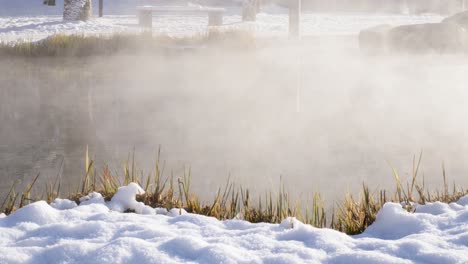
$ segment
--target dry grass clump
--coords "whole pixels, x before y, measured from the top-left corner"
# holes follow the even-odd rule
[[[396,170],[393,169],[394,179],[395,177],[396,190],[393,195],[388,196],[385,190],[378,191],[377,194],[372,194],[364,183],[362,191],[358,199],[354,199],[351,195],[347,195],[337,212],[334,211],[331,226],[332,228],[349,234],[357,234],[361,233],[371,224],[375,221],[377,213],[386,202],[394,202],[399,203],[409,212],[415,212],[414,203],[423,204],[430,202],[434,202],[438,201],[448,203],[456,201],[463,196],[468,194],[468,191],[458,188],[454,184],[452,192],[449,191],[444,165],[442,163],[443,191],[437,190],[431,192],[424,186],[424,179],[422,184],[417,180],[418,172],[420,168],[422,157],[422,153],[420,153],[419,158],[413,157],[413,168],[411,178],[411,183],[405,182],[405,188]]]
[[[465,190],[454,187],[452,192],[449,191],[443,166],[444,187],[442,191],[429,192],[423,184],[419,184],[417,177],[422,155],[417,162],[413,159],[413,171],[411,182],[406,183],[406,189],[395,169],[394,174],[397,189],[390,197],[384,189],[373,194],[364,183],[362,192],[357,199],[348,194],[340,204],[327,215],[324,202],[320,195],[316,192],[310,205],[293,202],[281,181],[278,192],[268,192],[253,199],[250,191],[242,186],[237,186],[228,179],[224,187],[219,189],[211,202],[204,204],[190,188],[192,178],[190,169],[185,169],[182,177],[164,176],[164,164],[160,160],[158,155],[153,172],[145,176],[137,173],[134,154],[128,158],[123,171],[123,181],[118,175],[112,174],[108,166],[104,166],[100,173],[96,172],[94,161],[90,159],[87,149],[85,159],[85,169],[83,179],[75,192],[69,193],[67,197],[79,203],[79,198],[84,196],[93,191],[100,193],[109,201],[120,186],[133,182],[139,183],[146,193],[137,197],[137,199],[152,207],[177,208],[183,208],[189,212],[215,217],[222,220],[227,219],[242,219],[255,223],[259,222],[278,223],[287,217],[294,216],[305,223],[322,228],[327,227],[350,234],[359,234],[375,221],[377,213],[386,202],[398,202],[409,212],[415,212],[414,203],[424,204],[428,202],[452,202],[467,194]],[[59,175],[54,183],[47,184],[44,193],[32,200],[30,192],[39,176],[38,174],[20,195],[16,192],[17,184],[13,184],[0,207],[0,212],[8,214],[34,201],[44,199],[50,203],[61,194],[61,184]]]
[[[213,46],[225,48],[244,49],[255,47],[255,39],[252,33],[247,31],[235,30],[228,31],[210,30],[209,32],[196,34],[190,36],[174,37],[163,35],[152,36],[151,34],[114,34],[110,36],[102,35],[76,35],[56,34],[39,41],[32,42],[26,41],[17,42],[12,44],[0,43],[0,55],[7,56],[44,57],[71,57],[94,56],[105,56],[120,53],[129,54],[133,54],[153,52],[160,52],[172,47],[198,47]]]

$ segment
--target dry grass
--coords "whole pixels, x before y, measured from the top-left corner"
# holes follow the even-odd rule
[[[39,41],[23,41],[10,44],[0,43],[0,56],[46,57],[71,57],[94,56],[105,56],[120,53],[129,54],[133,54],[164,51],[168,48],[179,47],[198,47],[213,46],[227,48],[241,49],[245,50],[255,46],[255,38],[250,32],[244,31],[221,31],[211,30],[211,31],[183,37],[171,37],[164,35],[153,36],[146,34],[115,34],[108,36],[103,35],[97,36],[75,35],[56,34]]]
[[[104,166],[98,174],[95,168],[94,163],[86,150],[84,175],[81,183],[76,192],[65,195],[79,204],[79,198],[93,191],[99,192],[109,201],[119,187],[135,181],[147,192],[136,199],[152,207],[177,208],[183,208],[189,212],[215,217],[219,219],[243,219],[254,223],[259,222],[278,223],[288,216],[293,216],[304,222],[320,228],[327,227],[350,234],[359,234],[375,221],[376,215],[385,202],[398,202],[410,212],[415,211],[411,204],[416,203],[422,204],[435,201],[450,202],[455,201],[468,192],[454,187],[452,192],[449,192],[444,165],[443,170],[444,185],[442,191],[429,192],[424,185],[419,183],[417,178],[422,156],[413,159],[413,174],[410,182],[403,184],[395,169],[394,173],[396,190],[392,195],[387,195],[387,191],[383,190],[373,193],[364,183],[361,192],[357,199],[348,194],[330,215],[326,214],[324,201],[317,192],[310,205],[293,202],[281,181],[278,192],[268,192],[253,199],[250,190],[240,186],[236,186],[229,178],[223,188],[220,187],[210,203],[203,203],[190,189],[192,178],[190,169],[186,169],[181,177],[164,176],[164,164],[160,160],[160,151],[155,162],[154,171],[145,177],[137,175],[134,154],[129,156],[123,170],[123,181],[120,181],[118,176],[111,173],[108,166]],[[0,208],[0,212],[8,214],[33,201],[45,198],[48,202],[52,202],[60,193],[60,180],[58,176],[54,183],[47,184],[42,196],[31,199],[31,190],[40,175],[36,175],[23,193],[19,195],[16,191],[17,183],[13,184]]]

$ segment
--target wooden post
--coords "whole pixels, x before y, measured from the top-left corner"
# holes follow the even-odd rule
[[[405,14],[410,14],[409,9],[408,0],[402,0],[400,3],[400,13]]]
[[[142,28],[143,27],[151,29],[152,27],[152,11],[150,10],[139,10],[138,13],[139,24]]]
[[[256,21],[256,16],[258,9],[258,3],[257,5],[258,0],[244,0],[243,3],[242,17],[242,21]]]
[[[290,0],[289,3],[289,36],[295,38],[299,37],[300,33],[300,25],[301,5],[301,0]]]
[[[215,11],[209,11],[208,14],[208,26],[221,26],[223,23],[223,12]]]
[[[103,0],[99,0],[99,17],[102,17],[103,15]]]

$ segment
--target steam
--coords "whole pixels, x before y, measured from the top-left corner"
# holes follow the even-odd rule
[[[53,178],[59,172],[60,160],[64,160],[63,178],[76,182],[84,173],[84,148],[89,145],[98,166],[107,163],[120,174],[123,162],[134,147],[138,168],[145,170],[144,177],[152,170],[158,147],[162,147],[162,160],[166,161],[166,177],[172,172],[177,177],[190,167],[193,175],[193,190],[209,199],[228,177],[259,192],[276,187],[281,177],[289,190],[304,197],[318,189],[329,200],[342,196],[343,191],[356,192],[363,181],[376,188],[394,188],[390,162],[403,176],[411,172],[413,156],[423,151],[423,172],[427,186],[436,186],[442,181],[441,162],[445,161],[449,178],[462,185],[467,183],[465,162],[468,151],[465,119],[468,108],[464,101],[468,94],[466,88],[468,67],[464,56],[367,56],[359,52],[356,37],[322,37],[305,39],[301,42],[260,41],[257,51],[199,48],[158,55],[133,56],[119,55],[109,58],[75,59],[67,61],[48,59],[1,61],[1,132],[0,137],[2,177],[7,186],[16,178],[27,179],[39,170],[45,178]]]

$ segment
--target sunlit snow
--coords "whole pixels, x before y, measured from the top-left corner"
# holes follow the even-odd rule
[[[240,220],[219,221],[214,218],[191,214],[176,208],[168,212],[164,209],[156,209],[139,205],[135,200],[135,194],[142,191],[138,185],[132,184],[121,187],[113,200],[104,204],[97,193],[91,194],[86,202],[75,207],[72,201],[58,199],[50,205],[43,201],[36,202],[18,210],[7,217],[0,216],[0,263],[190,263],[468,263],[468,196],[461,198],[458,202],[449,204],[437,203],[417,206],[415,213],[407,213],[400,204],[387,203],[378,214],[376,222],[361,235],[351,236],[329,229],[318,229],[300,222],[294,218],[285,219],[281,224],[254,224]],[[130,209],[139,211],[142,207],[144,214],[122,213],[118,211]]]

